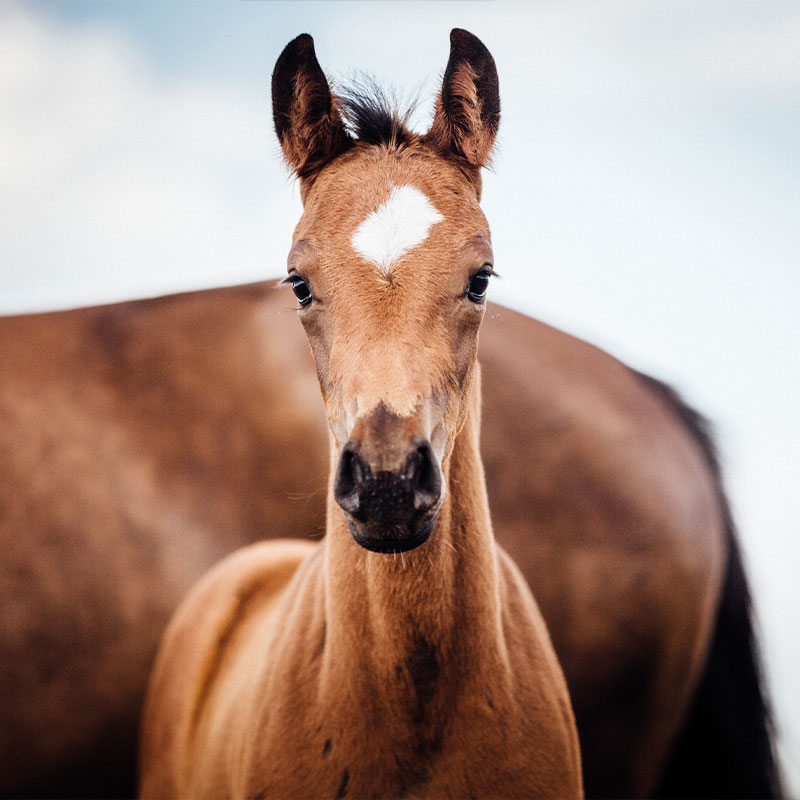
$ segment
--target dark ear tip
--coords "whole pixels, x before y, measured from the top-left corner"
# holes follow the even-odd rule
[[[287,113],[293,92],[293,84],[291,78],[297,75],[299,71],[310,72],[321,72],[315,53],[313,37],[307,33],[303,33],[291,40],[284,48],[277,60],[272,75],[273,110],[274,114]],[[276,126],[280,125],[276,116]]]
[[[488,50],[478,37],[464,29],[457,28],[453,28],[450,33],[450,42],[452,50],[466,51],[467,55],[475,55],[479,53],[484,53],[488,54]]]
[[[309,34],[303,33],[293,39],[285,46],[278,59],[275,70],[277,72],[279,68],[289,63],[294,63],[300,60],[305,60],[310,57],[315,59],[315,54],[313,37]]]
[[[451,44],[461,43],[472,38],[476,38],[471,33],[464,29],[458,28],[452,28],[450,34],[450,40]]]
[[[294,47],[300,50],[306,50],[310,47],[314,47],[314,37],[309,33],[302,33],[298,36],[295,36],[290,43],[285,46],[290,47]]]
[[[292,48],[303,53],[314,49],[314,41],[312,36],[307,33],[302,33],[288,43],[285,49]]]

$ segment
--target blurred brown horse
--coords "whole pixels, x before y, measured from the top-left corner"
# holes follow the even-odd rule
[[[157,641],[178,600],[203,571],[233,548],[259,539],[265,531],[277,537],[315,529],[322,535],[328,455],[314,367],[290,302],[269,283],[82,310],[0,319],[0,538],[2,549],[0,791],[4,795],[107,796],[134,792],[134,748],[139,707]],[[484,397],[482,448],[496,537],[522,569],[540,605],[569,685],[581,739],[588,796],[770,796],[778,789],[750,624],[747,589],[711,443],[702,420],[667,388],[632,371],[598,349],[517,313],[491,306],[481,336]]]
[[[323,528],[328,452],[316,378],[307,344],[287,297],[268,283],[94,308],[0,319],[0,529],[2,560],[0,780],[3,795],[104,796],[133,793],[136,726],[145,683],[159,637],[179,599],[202,572],[231,549],[261,538]],[[746,588],[727,509],[702,421],[662,386],[641,377],[593,346],[505,308],[490,306],[479,343],[484,389],[482,448],[495,533],[534,588],[568,681],[581,735],[589,795],[651,795],[663,780],[674,795],[768,796],[774,771],[752,648]]]

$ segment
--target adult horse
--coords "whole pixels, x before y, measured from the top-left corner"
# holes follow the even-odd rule
[[[313,370],[296,319],[280,312],[289,305],[266,284],[97,308],[0,320],[0,524],[3,579],[0,775],[3,794],[131,794],[135,720],[156,641],[179,597],[222,554],[267,532],[281,536],[321,528],[327,453]],[[773,791],[774,767],[752,645],[746,585],[711,446],[700,419],[664,387],[637,375],[603,352],[519,314],[494,307],[481,332],[484,392],[483,453],[496,536],[521,567],[539,602],[568,681],[582,741],[589,795],[767,796]]]
[[[301,180],[304,209],[289,257],[289,276],[315,360],[332,440],[325,540],[315,545],[278,541],[241,549],[217,566],[192,590],[170,623],[158,654],[142,720],[141,795],[154,798],[247,797],[582,797],[582,779],[577,737],[568,692],[545,626],[525,580],[493,537],[479,448],[480,372],[476,364],[477,340],[493,261],[486,221],[479,207],[479,173],[495,141],[499,108],[494,62],[473,36],[455,30],[440,103],[427,137],[394,137],[379,146],[364,139],[365,124],[355,124],[358,140],[348,134],[315,57],[311,36],[303,35],[286,45],[273,74],[273,104],[277,131],[287,160]]]

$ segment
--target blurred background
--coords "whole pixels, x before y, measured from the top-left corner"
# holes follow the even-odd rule
[[[0,314],[48,310],[254,281],[283,274],[291,233],[300,212],[299,194],[283,165],[271,125],[269,78],[281,48],[299,32],[313,33],[321,66],[335,79],[346,80],[364,71],[420,103],[414,126],[425,130],[448,51],[449,28],[465,27],[479,36],[494,54],[500,76],[503,117],[493,172],[485,175],[484,208],[490,222],[500,280],[491,285],[492,298],[596,343],[634,366],[670,382],[716,424],[728,488],[747,554],[781,740],[782,761],[794,795],[800,795],[800,476],[800,352],[800,6],[797,2],[682,0],[639,2],[258,2],[27,2],[0,5]]]

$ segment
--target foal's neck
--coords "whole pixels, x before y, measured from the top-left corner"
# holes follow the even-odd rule
[[[483,469],[479,456],[480,408],[479,372],[476,367],[467,417],[443,468],[446,491],[436,526],[428,542],[413,551],[395,555],[374,554],[361,549],[354,541],[329,491],[326,548],[326,607],[328,638],[327,652],[333,660],[338,652],[359,660],[366,669],[394,670],[434,648],[439,664],[469,648],[469,660],[473,665],[484,650],[489,657],[496,657],[500,634],[500,610],[497,557],[490,521]]]

